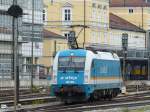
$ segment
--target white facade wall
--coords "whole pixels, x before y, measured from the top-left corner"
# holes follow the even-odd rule
[[[91,20],[90,25],[89,25],[92,30],[91,35],[91,43],[96,44],[108,44],[109,42],[108,43],[108,38],[109,38],[107,34],[108,34],[109,24],[109,0],[92,0],[92,9],[91,18],[90,18]]]
[[[108,29],[109,27],[109,0],[92,0],[92,8],[91,19],[90,17],[91,21],[91,24],[89,24],[93,27],[105,29]]]
[[[33,53],[34,57],[41,57],[42,55],[43,43],[41,42],[34,42],[33,45]],[[22,47],[22,52],[23,56],[27,57],[31,57],[32,53],[32,44],[30,41],[29,43],[23,44]]]
[[[129,49],[133,49],[144,50],[146,46],[146,39],[145,41],[146,37],[146,33],[142,32],[144,33],[141,32],[127,31],[115,29],[110,29],[110,34],[109,32],[110,38],[110,45],[114,45],[120,47],[122,47],[122,33],[127,33],[128,35],[128,47]]]

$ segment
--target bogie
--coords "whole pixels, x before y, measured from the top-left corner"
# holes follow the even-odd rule
[[[106,100],[110,100],[108,101],[113,100],[111,99],[115,97],[119,94],[119,90],[118,92],[119,89],[107,89],[105,90],[97,90],[92,93],[90,97],[90,100],[94,101],[102,99]]]

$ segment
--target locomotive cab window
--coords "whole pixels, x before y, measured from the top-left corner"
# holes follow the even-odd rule
[[[69,56],[71,57],[67,56],[69,57],[59,57],[58,62],[58,70],[64,71],[65,69],[65,71],[68,70],[84,70],[85,66],[85,57]]]

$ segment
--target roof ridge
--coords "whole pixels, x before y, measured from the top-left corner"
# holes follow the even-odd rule
[[[44,28],[43,32],[44,36],[44,38],[48,38],[61,39],[66,39],[66,37],[51,31]]]
[[[110,28],[114,28],[124,30],[134,31],[138,32],[136,31],[141,32],[145,32],[145,30],[144,30],[132,23],[116,15],[112,13],[110,13]]]
[[[150,7],[150,2],[149,2],[145,0],[110,0],[110,7]]]

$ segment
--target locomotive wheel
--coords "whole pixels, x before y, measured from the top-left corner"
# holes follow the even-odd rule
[[[104,100],[108,100],[111,101],[113,96],[112,97],[112,92],[110,91],[106,91],[106,94],[104,96]]]
[[[65,104],[69,104],[74,103],[70,100],[72,99],[68,99],[64,101]]]
[[[91,95],[90,100],[93,101],[100,99],[99,98],[98,93],[97,92],[93,92]]]
[[[92,101],[98,100],[98,96],[97,96],[96,92],[93,92],[90,96],[89,101],[94,102]]]
[[[108,96],[108,100],[111,101],[113,97],[112,98],[112,94],[109,94]]]
[[[113,90],[112,96],[113,98],[117,96],[118,94],[118,92],[114,91]]]
[[[98,100],[99,98],[99,97],[97,92],[94,92],[93,95],[94,100]]]
[[[114,92],[110,91],[108,93],[108,100],[111,101],[113,97],[113,93]]]

